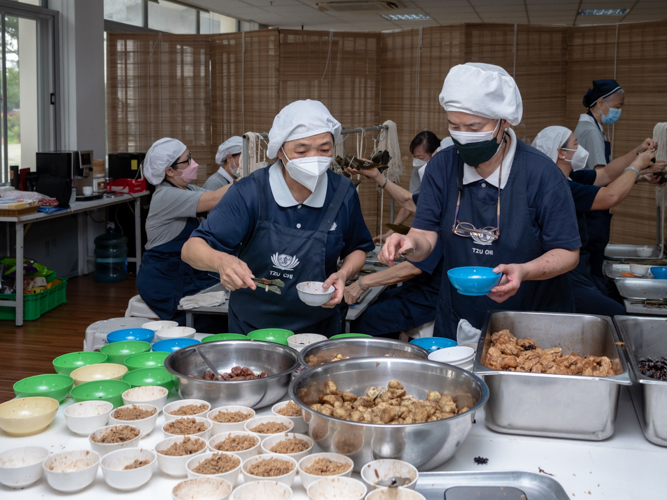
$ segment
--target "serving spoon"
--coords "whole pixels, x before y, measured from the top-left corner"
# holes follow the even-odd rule
[[[411,478],[397,476],[393,476],[388,478],[382,479],[376,482],[376,485],[382,487],[397,488],[405,485],[411,482]]]

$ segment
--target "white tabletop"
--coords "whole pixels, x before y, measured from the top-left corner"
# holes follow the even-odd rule
[[[454,457],[437,470],[448,471],[488,471],[519,470],[537,473],[541,469],[555,476],[571,498],[595,498],[609,500],[650,499],[665,498],[665,461],[667,450],[646,441],[641,432],[627,389],[622,387],[615,435],[608,440],[599,442],[517,436],[495,433],[485,428],[483,412],[479,411],[471,432]],[[30,437],[16,438],[0,434],[0,450],[26,445],[43,446],[53,452],[65,450],[90,449],[88,439],[71,433],[64,422],[64,407],[72,403],[68,398],[60,408],[55,420],[45,432]],[[171,497],[171,489],[183,479],[172,478],[157,470],[150,481],[140,489],[127,493],[121,493],[111,488],[105,483],[100,469],[94,483],[83,491],[67,497],[81,499],[108,500],[119,497],[163,500]],[[44,477],[34,485],[22,490],[12,490],[0,485],[0,497],[11,499],[59,498],[64,496],[49,487]],[[141,446],[151,449],[164,437],[160,428],[165,418],[160,414],[155,430],[141,441]],[[294,500],[306,500],[307,496],[298,476],[293,485]],[[478,466],[473,462],[478,455],[489,459],[488,465]],[[270,413],[269,407],[258,411],[258,415]],[[237,485],[242,484],[243,479],[240,475]]]

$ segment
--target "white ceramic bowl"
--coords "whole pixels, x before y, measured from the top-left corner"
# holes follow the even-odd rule
[[[151,479],[156,463],[157,457],[153,451],[136,448],[131,449],[122,449],[111,452],[104,456],[101,462],[101,467],[104,478],[107,484],[113,488],[123,491],[127,491],[136,489],[144,485]],[[126,466],[131,464],[136,460],[144,461],[149,460],[149,464],[136,469],[124,470]]]
[[[353,460],[346,456],[335,453],[315,453],[317,454],[312,454],[300,460],[298,464],[299,475],[304,488],[306,489],[314,482],[325,477],[351,477],[354,465]],[[304,468],[313,464],[316,460],[322,458],[323,458],[338,462],[349,464],[349,469],[346,471],[340,474],[332,476],[325,476],[310,474],[304,471]]]
[[[232,491],[232,485],[227,481],[223,479],[215,477],[197,477],[180,482],[172,489],[172,500],[228,500]],[[267,497],[260,500],[267,500]]]
[[[290,457],[294,459],[298,462],[303,458],[311,454],[314,446],[314,441],[308,436],[303,434],[289,433],[282,433],[269,436],[261,443],[261,447],[264,453]],[[301,452],[288,454],[269,451],[282,440],[296,438],[307,442],[310,447],[306,450]]]
[[[54,489],[66,493],[71,493],[80,491],[93,483],[97,473],[101,459],[100,454],[94,451],[84,450],[78,450],[74,451],[67,451],[53,454],[43,462],[43,468],[48,484]]]
[[[162,426],[162,430],[166,437],[170,437],[183,436],[180,434],[174,434],[169,432],[165,429],[168,425],[181,419],[190,418],[194,418],[198,422],[204,423],[206,427],[206,430],[197,433],[189,434],[191,436],[200,437],[206,441],[210,436],[212,425],[208,419],[200,417],[182,417],[176,419],[165,422]]]
[[[456,346],[437,350],[429,354],[427,359],[434,361],[454,365],[469,371],[473,370],[475,352],[472,348],[465,346]]]
[[[140,328],[149,329],[155,331],[161,330],[167,328],[178,327],[178,322],[174,321],[151,321],[143,324]]]
[[[205,453],[207,449],[205,440],[199,437],[185,436],[166,438],[161,441],[154,447],[157,455],[157,462],[158,466],[165,474],[176,477],[183,477],[187,475],[186,468],[187,462],[193,457]],[[159,452],[164,451],[174,444],[183,441],[187,437],[200,442],[204,445],[201,450],[189,455],[175,456],[165,455]]]
[[[207,417],[211,422],[213,426],[212,429],[213,434],[219,434],[224,432],[239,431],[245,431],[245,424],[250,420],[255,417],[256,413],[252,408],[244,406],[224,406],[213,409],[207,413]],[[212,418],[220,412],[241,412],[252,415],[248,419],[240,422],[224,423],[226,422],[218,422]]]
[[[415,467],[408,463],[403,461],[391,459],[381,459],[372,461],[363,466],[360,472],[362,480],[368,485],[369,489],[379,489],[382,487],[376,485],[377,481],[394,477],[409,477],[412,481],[402,487],[414,490],[419,476],[419,472]]]
[[[211,410],[211,405],[207,401],[196,399],[182,399],[184,400],[175,401],[164,406],[163,410],[166,422],[173,420],[177,418],[181,418],[186,417],[185,415],[174,415],[170,412],[177,411],[181,406],[194,405],[206,405],[207,409],[197,414],[191,415],[186,415],[189,417],[197,417],[206,418],[207,413]]]
[[[0,483],[12,488],[24,488],[34,483],[42,477],[44,471],[42,465],[49,455],[49,451],[44,448],[35,446],[26,446],[10,449],[0,452]]]
[[[72,371],[70,374],[74,381],[74,386],[76,386],[87,382],[103,380],[121,380],[122,376],[128,372],[128,368],[124,365],[113,363],[99,363],[80,367]]]
[[[335,289],[332,285],[329,289],[325,291],[322,286],[324,282],[309,281],[297,284],[297,293],[301,301],[310,306],[321,306],[329,301]]]
[[[638,264],[631,263],[629,266],[630,268],[630,272],[635,275],[638,276],[643,276],[647,275],[650,269],[650,266]]]
[[[276,435],[274,434],[268,434],[256,432],[251,429],[259,425],[271,422],[276,422],[284,424],[288,426],[287,430],[281,432],[276,434],[281,434],[292,432],[294,426],[294,422],[288,418],[281,416],[274,415],[272,416],[268,416],[256,417],[250,420],[245,422],[245,430],[248,432],[252,432],[259,436],[262,441],[271,436]]]
[[[131,405],[126,405],[118,408],[111,412],[109,424],[114,425],[129,425],[137,427],[141,430],[141,438],[151,433],[155,427],[159,413],[156,406],[148,404],[133,404]],[[130,407],[136,407],[145,410],[156,410],[154,414],[146,418],[135,420],[121,420],[114,417],[115,413],[122,408],[128,408]]]
[[[70,430],[76,434],[87,436],[94,431],[106,425],[109,420],[111,411],[113,410],[113,404],[105,401],[86,401],[72,404],[66,408],[64,413],[67,426]]]
[[[191,339],[195,337],[196,329],[188,327],[183,327],[177,326],[175,327],[169,327],[161,329],[156,331],[155,334],[156,341],[163,340],[178,338],[186,338]]]
[[[251,457],[258,455],[261,450],[260,445],[262,440],[256,434],[244,431],[231,431],[233,432],[222,433],[215,435],[208,440],[208,450],[212,452],[221,452],[215,448],[215,445],[223,441],[229,437],[238,436],[250,436],[256,439],[256,445],[246,450],[229,452],[224,453],[232,453],[238,456],[244,461]]]
[[[294,423],[294,428],[293,426],[292,432],[303,434],[308,433],[308,424],[304,423],[303,412],[301,416],[297,417],[286,416],[288,418]],[[277,403],[272,407],[272,411],[274,415],[280,416],[284,416],[279,414],[278,410],[286,406],[291,400]]]
[[[287,339],[289,347],[291,347],[295,350],[300,351],[304,348],[312,344],[328,340],[326,336],[318,334],[310,333],[305,333],[301,334],[296,334],[292,336]]]
[[[89,443],[92,450],[98,453],[102,456],[104,456],[112,451],[128,448],[138,447],[141,436],[141,430],[135,426],[127,424],[121,424],[123,425],[108,426],[100,428],[89,435]],[[124,427],[126,426],[133,427],[139,431],[139,434],[134,438],[124,442],[118,443],[99,443],[94,441],[93,438],[100,437],[115,427]]]
[[[638,256],[643,257],[649,257],[652,255],[653,251],[653,247],[648,246],[644,246],[642,247],[638,247],[636,250]]]
[[[282,483],[275,481],[253,481],[240,486],[232,493],[232,500],[290,500],[292,497],[292,491],[290,487]]]
[[[307,488],[307,493],[310,500],[362,500],[366,494],[367,490],[366,486],[361,481],[348,477],[326,477],[318,480],[313,483]]]
[[[233,453],[223,452],[215,451],[217,452],[207,452],[191,458],[186,464],[186,470],[188,478],[201,477],[218,477],[226,480],[234,487],[236,483],[242,467],[243,461],[239,456]],[[225,454],[237,458],[239,461],[238,466],[231,470],[226,472],[212,475],[197,473],[194,470],[201,462],[218,454]]]
[[[241,470],[244,478],[245,482],[258,481],[276,481],[290,487],[295,479],[298,467],[297,461],[290,457],[282,455],[271,454],[269,455],[261,455],[250,458],[244,462]],[[258,462],[273,459],[278,459],[289,463],[293,465],[293,469],[286,474],[280,476],[270,477],[264,477],[251,474],[247,471],[249,467]]]
[[[381,488],[373,491],[367,495],[366,500],[427,500],[424,496],[414,490],[401,487],[397,488]]]
[[[135,388],[129,389],[122,394],[122,398],[125,405],[132,404],[150,404],[156,406],[158,409],[158,413],[162,411],[165,405],[169,392],[166,388],[159,386],[141,386]]]

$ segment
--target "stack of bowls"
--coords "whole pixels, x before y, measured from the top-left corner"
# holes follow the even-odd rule
[[[475,351],[471,347],[465,346],[456,346],[438,350],[429,354],[428,358],[429,360],[456,366],[468,371],[473,371]]]
[[[246,335],[233,333],[224,333],[220,334],[216,334],[205,336],[200,342],[204,343],[227,340],[248,340],[248,337]]]
[[[142,328],[153,330],[155,332],[162,329],[166,328],[175,327],[179,326],[177,321],[167,321],[161,320],[163,321],[151,321],[143,324],[141,327]]]
[[[111,363],[124,364],[125,360],[130,356],[136,354],[150,351],[152,345],[148,342],[142,341],[119,341],[103,346],[100,351],[108,356],[108,362]]]
[[[168,339],[159,341],[153,344],[152,349],[155,352],[164,352],[171,353],[176,351],[182,348],[191,346],[200,343],[200,341],[193,339],[186,339],[176,338],[174,339]]]
[[[284,345],[288,345],[288,338],[294,336],[293,332],[288,330],[275,328],[267,328],[253,331],[248,334],[248,339],[253,340],[271,342]]]
[[[113,331],[107,335],[107,340],[109,344],[122,341],[135,341],[152,342],[155,333],[153,330],[144,328],[130,328]]]
[[[416,345],[425,349],[430,353],[437,351],[437,350],[456,346],[458,345],[456,341],[447,338],[441,337],[425,337],[411,340],[410,343]]]
[[[88,351],[82,352],[73,352],[55,358],[52,363],[57,374],[68,375],[74,370],[88,365],[104,363],[107,361],[107,355],[100,352]]]
[[[155,332],[155,336],[157,341],[165,340],[170,339],[191,339],[195,337],[196,329],[188,327],[182,327],[178,326],[176,327],[170,327],[161,329]]]

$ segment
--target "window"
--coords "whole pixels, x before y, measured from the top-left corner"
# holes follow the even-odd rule
[[[144,26],[144,0],[104,0],[104,15],[105,19],[121,23],[139,26]]]
[[[236,20],[232,18],[211,12],[200,11],[200,34],[214,34],[234,32],[236,31]]]
[[[197,34],[197,16],[198,10],[163,0],[158,3],[148,2],[148,28],[175,34]]]

